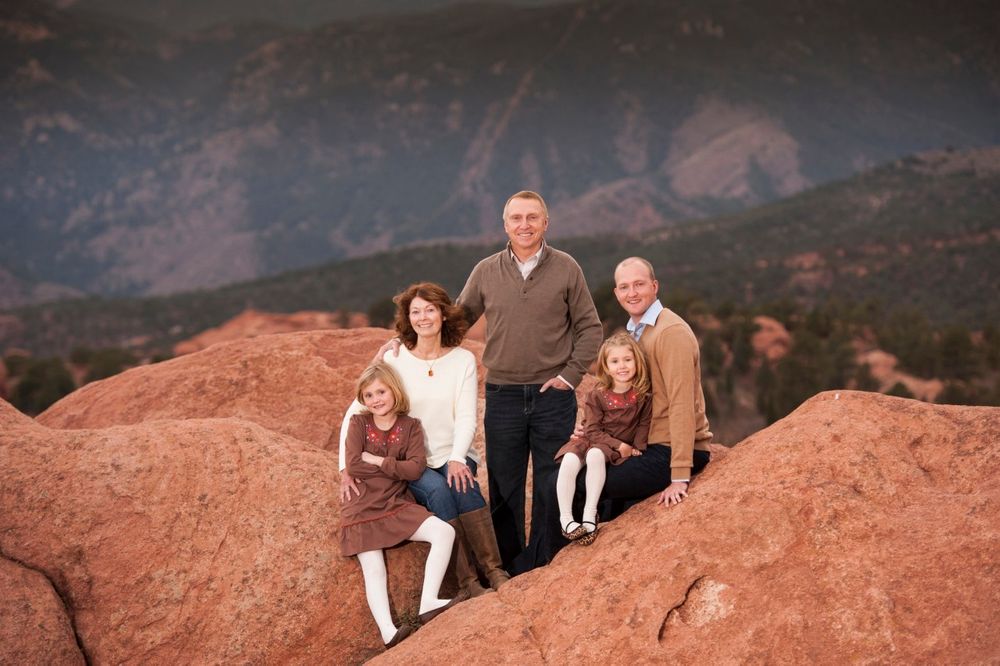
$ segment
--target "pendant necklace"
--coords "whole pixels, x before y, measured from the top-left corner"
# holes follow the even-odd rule
[[[433,367],[437,360],[439,360],[441,356],[440,351],[437,356],[432,359],[422,359],[428,364],[427,377],[434,377]]]

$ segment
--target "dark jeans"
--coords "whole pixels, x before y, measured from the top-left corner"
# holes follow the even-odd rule
[[[642,456],[630,458],[620,465],[608,465],[607,478],[602,492],[600,509],[602,521],[611,520],[636,503],[663,491],[670,484],[670,447],[663,445],[650,445]],[[549,563],[556,553],[570,543],[562,536],[556,494],[557,473],[552,473],[543,483],[535,476],[536,489],[540,486],[545,491],[547,514],[537,522],[533,513],[531,538],[525,551],[517,557],[511,568],[511,574],[522,573]],[[585,497],[585,473],[578,475],[574,503],[574,514],[579,520]],[[709,452],[694,450],[692,475],[699,474],[708,463],[710,458]]]
[[[447,521],[456,519],[459,515],[486,507],[478,481],[474,482],[473,487],[464,492],[447,484],[447,464],[437,468],[425,468],[421,478],[409,483],[409,488],[416,501],[442,520]],[[465,461],[475,479],[477,472],[477,464],[468,456]]]
[[[550,388],[541,394],[539,385],[499,385],[487,383],[484,422],[491,513],[503,566],[508,567],[525,546],[525,492],[529,452],[532,460],[533,482],[532,533],[548,513],[547,502],[556,505],[554,493],[547,492],[547,479],[559,468],[554,459],[555,452],[570,438],[575,424],[577,407],[575,391]]]

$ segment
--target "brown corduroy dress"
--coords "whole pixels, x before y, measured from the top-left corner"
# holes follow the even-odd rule
[[[405,415],[399,415],[394,425],[387,431],[379,430],[370,412],[351,416],[345,444],[346,470],[356,481],[362,494],[341,505],[340,547],[343,555],[348,556],[362,552],[392,547],[410,538],[420,525],[432,514],[425,508],[416,503],[408,487],[408,481],[419,479],[426,466],[423,431],[419,420]],[[366,463],[361,460],[362,450],[384,458],[381,467]]]

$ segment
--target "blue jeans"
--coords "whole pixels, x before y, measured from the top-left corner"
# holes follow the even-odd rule
[[[456,519],[459,515],[484,508],[486,503],[477,480],[470,489],[464,492],[449,486],[447,482],[447,462],[443,466],[436,468],[426,468],[419,479],[409,483],[409,487],[416,501],[442,520],[447,521]],[[467,457],[466,462],[474,478],[477,473],[477,463],[472,459]]]
[[[484,419],[491,513],[501,558],[506,569],[525,547],[525,493],[528,459],[531,454],[533,477],[532,531],[542,523],[550,496],[545,490],[544,481],[559,468],[553,457],[557,450],[570,439],[576,421],[577,403],[574,391],[551,388],[541,394],[539,385],[500,385],[487,383],[485,388],[486,402]]]

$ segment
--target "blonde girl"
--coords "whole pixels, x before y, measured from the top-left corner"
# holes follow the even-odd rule
[[[438,594],[450,558],[455,535],[454,529],[415,502],[406,483],[420,477],[426,466],[423,431],[420,421],[407,415],[409,403],[397,373],[385,363],[378,362],[365,369],[357,383],[357,399],[364,407],[364,411],[351,417],[345,445],[346,468],[358,486],[359,495],[342,504],[340,542],[344,556],[356,555],[362,567],[368,604],[386,646],[392,647],[411,634],[414,628],[408,625],[397,628],[392,620],[387,589],[387,580],[383,550],[407,540],[430,543],[430,551],[426,561],[418,620],[427,622],[461,599],[439,599]]]
[[[618,333],[607,339],[599,350],[598,386],[588,395],[584,408],[584,434],[580,437],[574,437],[556,453],[555,460],[561,460],[556,487],[560,517],[560,527],[565,538],[588,546],[597,536],[597,506],[605,481],[607,464],[620,464],[629,457],[641,455],[646,447],[651,417],[651,404],[649,372],[645,357],[637,342],[628,333]],[[585,479],[586,497],[581,521],[575,521],[572,510],[577,477],[585,463],[587,469]]]

